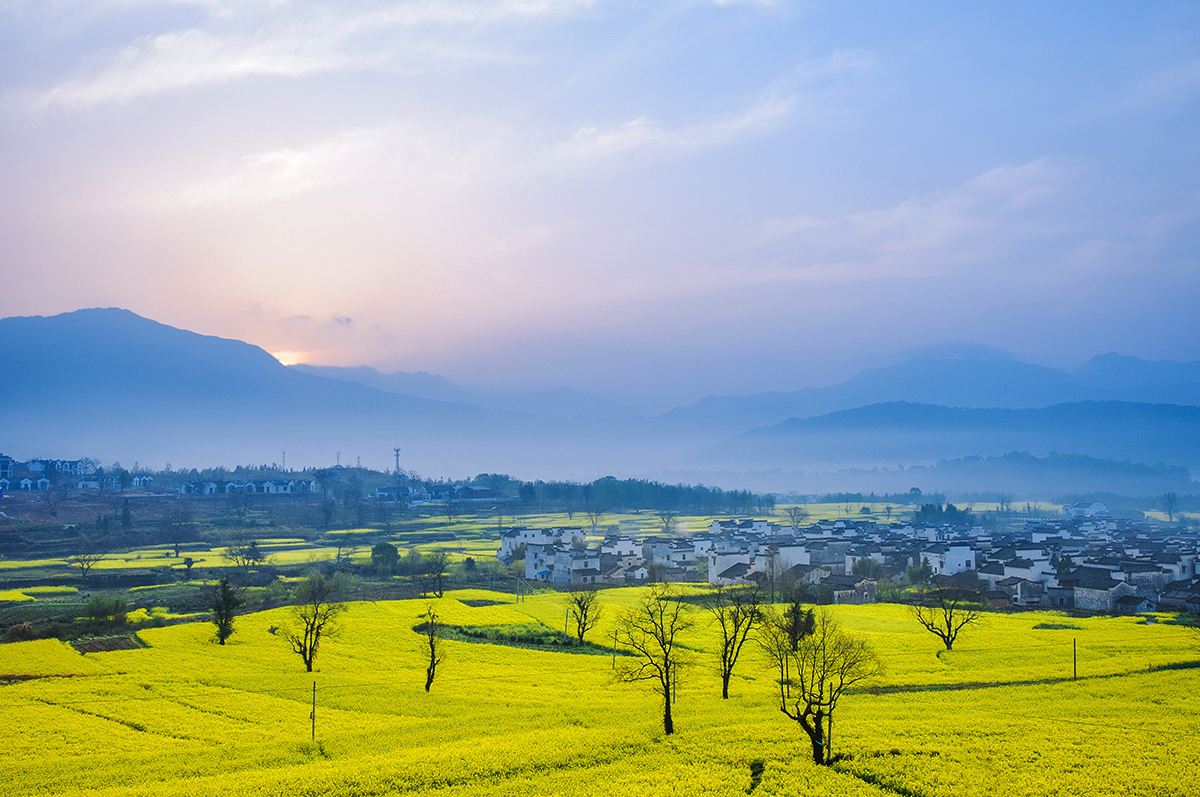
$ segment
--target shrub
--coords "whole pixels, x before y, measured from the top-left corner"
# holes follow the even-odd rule
[[[35,639],[34,629],[29,624],[23,623],[19,623],[13,625],[8,628],[4,638],[5,643],[28,641]]]
[[[125,623],[128,606],[125,598],[108,598],[101,596],[97,596],[90,599],[87,605],[86,614],[87,618],[96,623],[110,622],[120,625]]]

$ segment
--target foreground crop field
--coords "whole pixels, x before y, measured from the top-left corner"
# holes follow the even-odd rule
[[[663,737],[656,698],[645,685],[614,683],[611,657],[453,641],[431,692],[426,695],[419,637],[413,631],[427,602],[351,603],[341,635],[326,644],[311,675],[270,629],[289,622],[286,608],[241,617],[229,646],[215,645],[210,624],[192,624],[141,631],[146,648],[82,655],[55,641],[0,645],[0,672],[12,682],[0,689],[5,794],[237,794],[276,795],[476,794],[737,795],[751,788],[751,763],[763,762],[756,795],[1194,795],[1200,760],[1195,742],[1200,723],[1200,670],[1164,668],[1197,659],[1195,635],[1177,626],[1128,618],[1072,620],[1049,614],[990,615],[985,625],[969,628],[948,655],[897,606],[834,607],[845,626],[870,638],[888,668],[874,689],[847,696],[836,716],[834,748],[848,757],[829,770],[813,766],[802,733],[774,706],[771,676],[750,648],[724,702],[713,662],[714,630],[699,610],[688,644],[693,661],[678,690],[675,735]],[[514,604],[512,596],[471,590],[430,602],[448,623],[465,627],[542,624],[562,629],[565,595],[540,594]],[[605,613],[592,639],[611,639],[614,620],[642,594],[632,589],[600,592]],[[1071,640],[1079,646],[1079,680],[1071,681]],[[316,741],[310,740],[314,681],[316,685]],[[1075,629],[1038,629],[1038,624],[1077,625]]]

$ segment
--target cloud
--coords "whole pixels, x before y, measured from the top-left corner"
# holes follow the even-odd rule
[[[729,143],[745,137],[770,131],[791,115],[795,102],[794,96],[768,96],[759,98],[752,106],[741,112],[694,125],[675,128],[664,127],[645,115],[613,127],[584,126],[578,129],[570,139],[554,147],[551,155],[554,159],[566,162],[587,162],[641,150],[652,150],[671,153],[684,153]]]
[[[1133,85],[1119,103],[1120,108],[1127,110],[1136,110],[1160,104],[1182,102],[1190,99],[1200,87],[1200,59],[1188,62],[1160,70]]]
[[[864,50],[836,51],[824,60],[803,62],[765,86],[745,109],[691,125],[675,127],[665,126],[646,115],[616,125],[579,127],[570,139],[555,146],[550,157],[564,163],[585,163],[639,151],[681,154],[727,144],[773,131],[795,116],[806,93],[826,78],[865,71],[873,65],[873,59]]]
[[[428,0],[424,2],[323,4],[319,3],[231,2],[224,0],[198,0],[193,3],[209,11],[206,25],[141,37],[120,49],[100,68],[59,83],[41,94],[33,104],[38,111],[53,107],[81,109],[258,76],[297,77],[344,70],[415,71],[425,68],[430,60],[522,58],[475,44],[458,44],[444,37],[469,34],[480,28],[536,19],[568,17],[591,7],[594,0],[501,0],[497,2],[469,2],[462,0]]]
[[[387,143],[395,143],[405,135],[402,128],[386,126],[345,132],[306,148],[285,147],[244,157],[233,170],[223,175],[196,182],[179,191],[170,204],[186,207],[244,205],[284,198],[329,185],[351,182],[368,174],[378,165],[379,154]]]
[[[953,267],[989,260],[1031,241],[1062,235],[1070,228],[1065,222],[1055,221],[1057,209],[1047,207],[1049,200],[1063,190],[1063,169],[1051,159],[1041,159],[1027,163],[995,167],[953,188],[912,197],[892,207],[863,211],[838,218],[820,219],[805,211],[791,218],[766,220],[759,226],[758,241],[766,246],[788,241],[786,261],[809,274],[836,279],[860,279],[884,276],[932,276]]]

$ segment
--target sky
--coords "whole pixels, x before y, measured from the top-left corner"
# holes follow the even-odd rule
[[[998,348],[1029,361],[1069,369],[1104,351],[1189,362],[1200,357],[1200,5],[1193,2],[957,3],[526,0],[321,3],[281,0],[0,0],[0,315],[46,315],[94,306],[120,306],[163,323],[258,344],[284,361],[438,373],[465,385],[515,390],[566,385],[653,410],[724,394],[827,385],[926,348],[965,342]]]

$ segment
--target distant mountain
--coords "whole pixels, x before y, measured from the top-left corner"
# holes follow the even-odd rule
[[[1193,398],[1200,395],[1200,362],[1184,363],[1172,361],[1148,361],[1115,353],[1095,356],[1074,373],[1075,377],[1086,384],[1144,398],[1139,400],[1172,400],[1176,397],[1185,396]],[[1193,400],[1179,403],[1197,403]]]
[[[764,470],[772,468],[818,470],[870,467],[886,464],[921,464],[971,456],[996,456],[1016,450],[1044,456],[1054,452],[1082,454],[1100,458],[1187,466],[1196,470],[1200,464],[1200,407],[1120,402],[1075,402],[1037,409],[968,409],[893,401],[806,419],[796,419],[741,434],[691,459],[687,463],[730,470]]]
[[[907,493],[913,486],[927,493],[992,496],[1003,492],[1032,499],[1054,500],[1073,495],[1104,493],[1133,496],[1157,496],[1169,491],[1190,495],[1200,488],[1187,468],[1181,466],[1153,465],[1072,454],[1052,454],[1040,458],[1026,452],[1014,452],[992,457],[971,456],[906,467],[853,468],[834,471],[776,470],[746,471],[668,471],[657,475],[663,481],[696,483],[761,491],[815,494],[838,492]]]
[[[444,377],[423,372],[414,373],[398,372],[386,374],[368,366],[344,367],[297,364],[288,367],[295,370],[318,376],[366,385],[383,391],[433,400],[461,403],[471,403],[472,394]]]
[[[318,366],[299,364],[290,367],[306,373],[363,384],[393,393],[474,405],[502,411],[525,412],[548,418],[599,418],[610,419],[629,418],[638,414],[633,408],[610,401],[594,394],[562,387],[553,390],[505,394],[474,390],[462,387],[443,377],[423,372],[411,373],[405,372],[383,373],[367,366],[349,367]]]
[[[315,376],[287,368],[262,349],[242,342],[201,335],[160,324],[121,309],[91,309],[50,317],[0,318],[0,451],[31,456],[99,456],[163,464],[261,463],[281,460],[286,449],[289,463],[331,464],[340,451],[348,461],[361,454],[378,467],[391,461],[393,445],[403,445],[407,463],[415,459],[452,473],[469,464],[496,465],[529,423],[514,414],[390,393],[358,384]],[[477,456],[460,456],[467,449]]]
[[[689,407],[676,408],[662,416],[671,423],[687,426],[719,427],[731,433],[778,423],[791,418],[804,418],[881,403],[904,402],[968,408],[1039,408],[1067,402],[1120,400],[1153,403],[1200,405],[1200,379],[1188,381],[1191,374],[1200,373],[1200,364],[1154,363],[1129,357],[1106,355],[1095,358],[1077,374],[999,357],[958,359],[915,358],[892,366],[866,370],[843,383],[825,388],[809,388],[792,392],[772,392],[743,396],[711,396]]]
[[[170,327],[119,309],[91,309],[56,316],[0,319],[0,452],[21,458],[93,456],[126,464],[201,466],[278,463],[286,450],[288,466],[329,465],[337,458],[378,468],[393,464],[393,446],[402,446],[401,466],[434,476],[470,476],[483,472],[507,472],[519,478],[594,479],[605,475],[638,476],[674,471],[729,473],[733,481],[755,474],[930,466],[940,461],[1025,451],[1042,458],[1054,452],[1196,469],[1200,461],[1200,407],[1078,399],[1164,389],[1190,391],[1188,368],[1101,358],[1088,372],[1104,385],[1085,384],[1079,376],[999,357],[963,360],[924,358],[865,372],[833,388],[711,399],[655,417],[626,417],[619,405],[570,389],[505,396],[483,396],[431,374],[381,374],[370,369],[290,369],[256,346]]]

